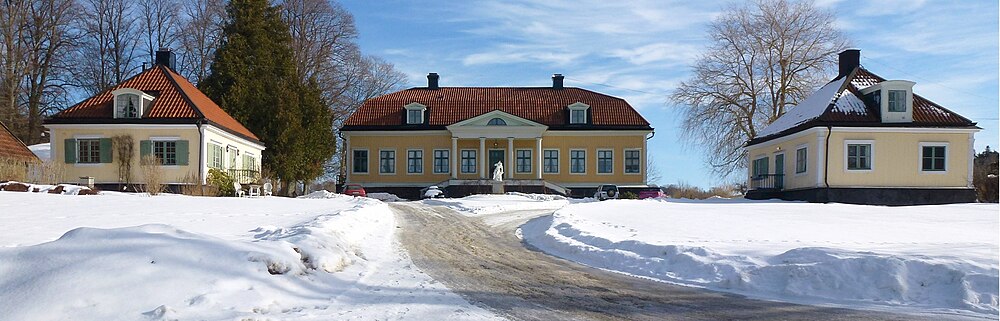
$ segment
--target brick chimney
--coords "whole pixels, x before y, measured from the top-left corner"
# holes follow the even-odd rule
[[[436,73],[429,73],[427,76],[428,81],[428,85],[427,88],[430,89],[435,90],[440,88],[439,85],[439,75]]]
[[[175,54],[168,48],[160,48],[155,54],[155,60],[154,64],[160,65],[164,65],[172,70],[176,70],[175,67]]]
[[[848,49],[843,51],[839,55],[839,73],[837,78],[843,77],[847,75],[860,65],[860,49]]]
[[[561,74],[553,74],[552,79],[552,88],[555,89],[563,89],[564,87],[564,76]]]

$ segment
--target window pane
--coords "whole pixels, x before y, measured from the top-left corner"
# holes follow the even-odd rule
[[[598,173],[611,173],[613,169],[612,151],[605,150],[597,151],[598,157]]]
[[[531,156],[532,150],[516,150],[516,160],[517,172],[523,173],[527,173],[531,172]]]
[[[418,150],[412,150],[407,152],[407,163],[408,173],[422,173],[423,166],[422,161],[422,151]]]
[[[395,169],[395,158],[394,151],[380,151],[380,172],[385,173],[394,173]]]
[[[888,97],[888,110],[892,112],[906,112],[906,91],[900,90],[889,90]]]
[[[435,150],[434,153],[434,173],[448,173],[450,165],[449,162],[449,151],[445,150]]]
[[[559,171],[558,166],[558,150],[544,150],[544,167],[545,165],[544,172],[547,173],[556,173]]]
[[[585,173],[585,152],[580,150],[571,151],[571,173]]]
[[[354,154],[353,165],[353,172],[358,173],[368,173],[368,151],[364,150],[356,150],[352,153]]]
[[[625,173],[639,173],[640,169],[640,159],[639,161],[640,152],[637,150],[629,150],[624,152],[625,154]]]
[[[461,165],[462,169],[460,170],[464,173],[476,173],[476,151],[472,150],[462,150],[461,153],[462,160]]]

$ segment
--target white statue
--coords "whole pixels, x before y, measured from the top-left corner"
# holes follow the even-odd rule
[[[503,175],[504,171],[502,161],[498,161],[495,165],[495,168],[493,174],[493,180],[496,181],[501,182],[503,179]]]

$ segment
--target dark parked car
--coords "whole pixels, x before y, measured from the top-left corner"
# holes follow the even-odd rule
[[[355,196],[366,197],[366,192],[364,188],[360,185],[358,184],[346,184],[342,192],[342,194]]]

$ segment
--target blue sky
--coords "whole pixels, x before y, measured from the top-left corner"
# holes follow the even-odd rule
[[[354,15],[360,34],[359,42],[364,52],[383,57],[409,76],[409,86],[425,86],[427,72],[439,72],[442,86],[549,86],[552,73],[564,73],[567,86],[581,87],[624,98],[651,122],[657,133],[647,146],[663,177],[661,184],[682,182],[706,187],[728,182],[709,173],[700,147],[686,145],[679,139],[680,110],[666,98],[677,83],[690,77],[690,66],[708,43],[706,27],[727,2],[695,1],[516,0],[500,1],[389,1],[343,0],[342,4]],[[816,4],[834,10],[838,17],[836,24],[862,52],[861,65],[886,78],[916,81],[915,92],[979,123],[983,130],[976,135],[976,150],[1000,145],[998,132],[1000,39],[997,1],[930,1],[908,0],[853,1],[825,0]]]

